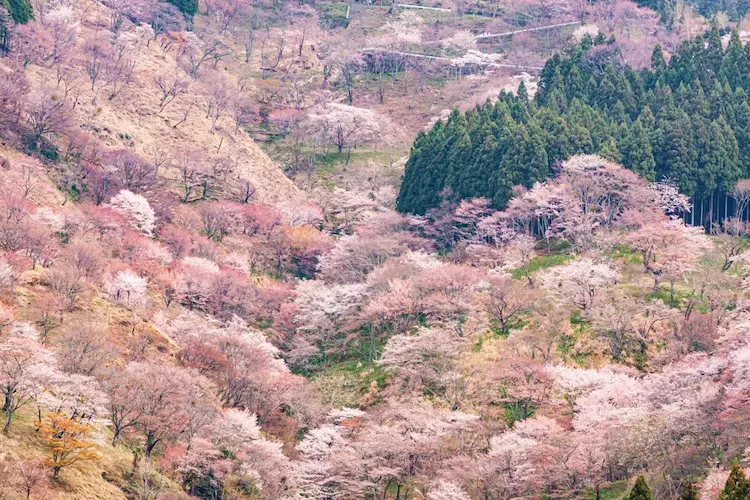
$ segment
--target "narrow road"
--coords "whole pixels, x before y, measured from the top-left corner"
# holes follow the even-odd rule
[[[528,32],[540,31],[545,30],[568,26],[577,25],[581,24],[581,21],[573,21],[575,22],[557,23],[559,24],[541,26],[516,30],[508,32],[498,33],[491,33],[475,36],[474,39],[477,40],[493,38],[508,37],[517,34]],[[440,44],[444,42],[444,40],[435,40],[433,41],[421,42],[425,45]]]
[[[511,36],[517,34],[528,32],[538,31],[562,27],[582,24],[581,21],[575,21],[569,22],[556,24],[516,30],[508,32],[501,33],[489,34],[480,35],[475,37],[476,40]]]
[[[397,51],[383,48],[372,47],[361,49],[362,53],[371,52],[377,52],[394,54],[409,57],[421,58],[430,60],[443,61],[454,64],[456,60],[451,58],[440,56],[434,56],[423,54]],[[525,70],[542,70],[544,67],[531,66],[514,64],[510,64],[487,62],[476,62],[475,64],[484,66],[500,68],[509,68]]]
[[[451,9],[444,8],[430,7],[416,5],[408,4],[396,4],[397,7],[411,9],[429,10],[443,12],[451,12]]]

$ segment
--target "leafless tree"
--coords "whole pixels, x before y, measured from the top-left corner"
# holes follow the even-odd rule
[[[189,89],[189,83],[187,75],[181,69],[170,75],[161,73],[155,77],[154,81],[161,92],[161,96],[159,104],[159,114],[173,101],[179,96],[187,93]]]

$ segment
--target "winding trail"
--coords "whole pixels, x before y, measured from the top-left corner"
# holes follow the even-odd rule
[[[476,40],[511,36],[515,34],[519,34],[521,33],[539,31],[556,28],[582,24],[582,21],[574,21],[572,22],[560,23],[556,24],[522,29],[506,32],[500,33],[479,35],[475,37]]]
[[[389,49],[374,47],[361,49],[361,53],[375,52],[388,53],[408,57],[412,57],[440,61],[444,61],[451,64],[455,63],[457,59],[441,56],[433,56],[424,54],[398,51]],[[508,68],[524,70],[542,70],[544,67],[504,63],[482,62],[478,61],[473,64],[490,67],[501,68]]]
[[[452,12],[452,9],[433,7],[429,7],[417,5],[409,4],[396,4],[397,7],[401,8],[414,9],[425,10],[429,10],[443,12]]]

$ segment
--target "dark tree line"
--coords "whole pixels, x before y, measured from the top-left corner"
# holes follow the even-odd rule
[[[719,12],[726,12],[732,20],[737,21],[742,19],[748,11],[750,4],[747,0],[687,0],[685,3],[689,6],[694,8],[702,15],[710,19]],[[670,28],[674,20],[675,12],[678,0],[635,0],[639,5],[651,8],[660,14],[663,22]]]
[[[550,58],[540,76],[539,89],[532,101],[522,84],[516,96],[502,92],[499,99],[461,114],[455,111],[446,122],[439,122],[428,132],[417,135],[407,166],[397,203],[399,211],[423,214],[450,196],[457,198],[487,197],[497,209],[505,206],[516,184],[528,187],[551,176],[554,164],[575,154],[596,153],[619,163],[651,180],[674,179],[683,193],[700,200],[731,190],[738,179],[750,176],[750,45],[743,47],[735,30],[726,49],[722,48],[720,32],[716,27],[701,37],[684,43],[666,64],[660,45],[654,48],[651,68],[638,71],[624,64],[615,44],[588,38],[567,53]]]
[[[21,24],[25,23],[34,18],[33,9],[29,0],[0,0],[0,7],[7,10],[14,22]]]

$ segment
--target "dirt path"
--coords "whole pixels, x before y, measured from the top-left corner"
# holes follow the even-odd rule
[[[496,38],[510,36],[517,34],[529,32],[539,31],[556,28],[582,24],[582,21],[574,21],[572,22],[560,23],[556,24],[516,30],[508,32],[494,34],[490,33],[476,36],[475,39],[479,40],[482,39]]]
[[[451,58],[440,56],[434,56],[423,54],[397,51],[389,49],[373,47],[361,49],[361,53],[374,52],[389,53],[408,57],[412,57],[432,60],[443,61],[452,64],[457,60]],[[478,61],[473,64],[490,67],[501,68],[509,68],[523,70],[542,70],[544,67],[504,63],[482,62]]]

